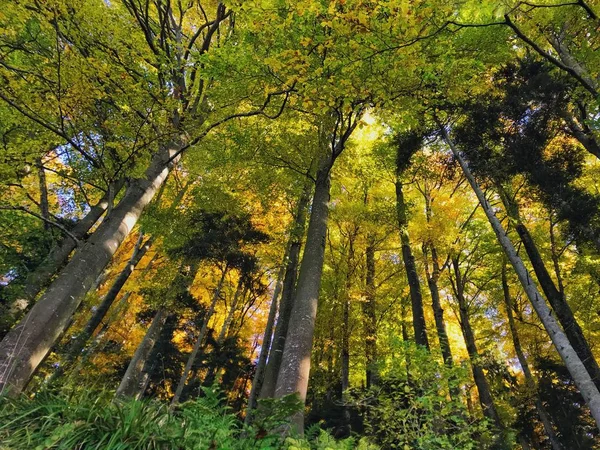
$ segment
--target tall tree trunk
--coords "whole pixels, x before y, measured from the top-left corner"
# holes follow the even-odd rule
[[[18,321],[23,314],[30,309],[35,298],[39,293],[50,281],[53,276],[63,267],[72,251],[76,248],[76,242],[70,237],[65,237],[57,243],[56,243],[42,262],[31,272],[25,278],[21,292],[15,293],[15,299],[11,307],[12,317],[3,320],[4,325],[0,330],[0,339],[4,337],[9,331],[11,326]],[[107,195],[96,204],[90,210],[83,218],[79,220],[71,231],[71,234],[79,240],[83,240],[90,228],[94,225],[104,212],[108,204]],[[10,297],[10,292],[15,292],[20,289],[15,280],[6,287]],[[119,189],[124,184],[120,183]]]
[[[377,328],[376,305],[376,295],[375,278],[376,272],[375,249],[375,238],[370,234],[367,238],[367,245],[365,253],[366,264],[365,271],[365,300],[362,304],[364,317],[365,349],[366,365],[366,385],[367,389],[378,384],[379,376],[377,365]]]
[[[244,421],[245,425],[250,425],[253,421],[253,413],[257,406],[258,395],[261,390],[263,384],[267,359],[271,351],[271,346],[273,335],[273,330],[278,308],[278,302],[286,270],[286,262],[289,256],[290,245],[288,245],[285,252],[283,260],[278,273],[274,288],[264,333],[260,353],[252,383],[251,390],[248,399],[246,413]]]
[[[129,364],[125,374],[115,394],[116,397],[135,397],[140,390],[143,382],[144,384],[143,368],[151,353],[156,341],[160,334],[167,317],[166,308],[162,307],[157,311],[147,332],[139,346],[137,348]]]
[[[553,450],[565,450],[558,440],[549,416],[545,408],[537,391],[537,386],[522,348],[512,311],[513,305],[507,278],[507,268],[505,262],[502,267],[502,282],[504,303],[508,321],[509,328],[516,354],[524,374],[526,385],[529,391],[533,393],[535,406],[546,435],[551,443]]]
[[[226,266],[222,271],[222,275],[218,284],[214,290],[212,301],[203,319],[202,326],[191,353],[189,355],[181,377],[171,402],[172,407],[178,403],[184,388],[186,384],[193,365],[195,361],[200,348],[208,329],[208,325],[211,318],[215,311],[216,305],[222,289],[228,269]]]
[[[440,272],[439,262],[436,248],[432,242],[423,245],[423,250],[425,257],[425,268],[428,285],[432,301],[432,305],[438,338],[443,359],[447,367],[451,368],[453,365],[453,359],[448,337],[444,317],[444,311],[441,305],[438,283]],[[427,260],[430,252],[431,257],[432,271],[429,270],[429,263]]]
[[[232,302],[230,309],[219,334],[217,338],[217,343],[220,347],[224,341],[227,335],[230,326],[233,320],[234,315],[236,311],[240,296],[242,292],[243,286],[243,277],[240,276],[238,283]],[[241,296],[244,297],[244,295]]]
[[[465,297],[464,288],[465,284],[460,269],[459,260],[457,256],[452,259],[455,280],[452,284],[453,290],[458,303],[459,309],[460,325],[471,364],[473,376],[478,393],[480,403],[485,417],[492,421],[499,430],[503,430],[504,428],[496,409],[488,382],[482,368],[473,330],[471,326],[467,302]]]
[[[57,368],[57,376],[75,361],[97,328],[105,317],[121,290],[132,273],[153,243],[153,237],[143,241],[143,234],[141,232],[129,261],[119,274],[100,304],[97,307],[84,327],[77,337],[72,341],[67,349],[64,364]]]
[[[290,235],[289,254],[286,265],[279,310],[272,346],[269,353],[262,386],[258,398],[272,398],[275,394],[275,389],[283,355],[289,324],[294,302],[300,253],[306,226],[307,209],[310,202],[313,182],[308,180],[298,201]]]
[[[436,247],[431,239],[423,244],[423,252],[425,261],[425,269],[428,286],[432,300],[432,306],[440,348],[444,362],[448,368],[453,367],[453,360],[444,318],[444,311],[441,305],[439,293],[438,281],[440,276],[440,266]],[[429,188],[426,183],[423,194],[425,201],[426,220],[429,225],[432,219],[432,196]],[[429,269],[429,263],[428,258],[430,253],[431,259],[431,272]],[[458,391],[454,394],[458,395]]]
[[[574,315],[561,289],[557,288],[530,233],[521,219],[517,204],[503,187],[499,187],[498,190],[508,215],[514,221],[516,230],[525,249],[542,290],[548,300],[572,346],[580,358],[598,389],[600,389],[600,369],[581,328]]]
[[[307,233],[306,243],[299,274],[296,296],[291,314],[285,347],[277,380],[275,392],[275,397],[280,398],[286,395],[297,393],[301,401],[305,403],[310,369],[311,355],[321,278],[323,266],[328,216],[328,205],[330,193],[330,167],[321,165],[316,176],[312,207]],[[304,422],[303,412],[298,412],[292,419],[292,425],[296,432],[303,434]]]
[[[410,291],[412,311],[412,319],[416,343],[429,349],[429,345],[427,336],[421,288],[414,256],[412,252],[408,230],[407,207],[404,198],[402,182],[400,178],[401,174],[397,173],[396,185],[396,199],[397,217],[400,234],[403,260]]]
[[[600,430],[600,393],[589,374],[585,366],[569,341],[565,333],[555,319],[544,299],[532,280],[526,268],[509,238],[484,195],[459,151],[454,145],[444,127],[440,125],[442,135],[462,169],[464,174],[476,195],[495,233],[498,240],[515,271],[532,305],[550,337],[556,349],[584,398],[597,425]]]
[[[341,379],[342,397],[349,387],[350,346],[350,291],[352,284],[352,279],[354,272],[353,259],[354,261],[354,241],[358,233],[358,227],[355,227],[353,231],[349,233],[348,250],[346,265],[347,268],[344,287],[342,295],[342,337],[341,360]]]
[[[143,211],[165,179],[176,160],[170,161],[180,147],[176,144],[163,148],[155,155],[147,171],[145,178],[133,180],[129,185],[123,198],[88,240],[85,245],[80,248],[31,310],[5,337],[0,344],[0,391],[14,396],[23,390],[38,367],[65,330],[82,299],[136,223]]]
[[[46,176],[42,160],[42,158],[39,158],[36,163],[38,173],[38,177],[40,194],[40,214],[44,219],[49,220],[50,218],[48,193]],[[49,223],[46,221],[44,221],[44,227],[47,231],[49,228]]]

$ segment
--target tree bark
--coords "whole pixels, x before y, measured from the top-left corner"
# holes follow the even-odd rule
[[[432,300],[432,306],[440,348],[444,362],[450,369],[453,365],[453,359],[446,328],[443,309],[440,300],[438,282],[440,274],[440,267],[436,248],[432,242],[423,245],[425,260],[426,275],[429,289]],[[429,252],[431,256],[432,271],[429,270],[429,263],[427,260]]]
[[[221,345],[224,341],[227,335],[228,330],[232,322],[243,287],[243,277],[240,277],[236,291],[234,295],[230,309],[221,329],[221,330],[217,339],[217,344]]]
[[[208,324],[210,319],[214,313],[218,299],[219,299],[221,291],[228,269],[226,266],[223,270],[220,280],[214,291],[212,300],[208,310],[204,316],[202,326],[191,353],[189,355],[181,377],[176,389],[175,393],[171,401],[171,408],[178,403],[184,388],[186,384],[193,365],[195,361],[200,348],[208,329]]]
[[[600,428],[600,394],[585,366],[573,348],[566,335],[557,322],[548,306],[532,280],[526,268],[513,245],[472,174],[462,156],[451,140],[446,130],[440,125],[442,136],[460,165],[464,174],[476,195],[495,233],[498,240],[515,271],[532,305],[550,337],[555,347],[587,404],[599,430]]]
[[[458,257],[453,257],[452,262],[455,280],[452,284],[453,289],[459,308],[460,326],[465,342],[471,365],[473,376],[478,393],[480,402],[484,416],[494,423],[499,430],[503,430],[504,428],[496,409],[488,382],[482,368],[473,330],[471,326],[467,302],[465,296],[464,289],[465,283],[460,268]]]
[[[100,304],[97,307],[79,335],[72,341],[66,352],[65,364],[61,366],[63,370],[73,363],[87,343],[108,312],[123,287],[136,267],[152,245],[154,238],[150,238],[143,242],[143,233],[140,233],[139,239],[135,246],[129,261],[119,274]]]
[[[365,253],[366,265],[365,272],[365,300],[363,304],[365,343],[366,371],[366,385],[367,389],[378,384],[379,376],[377,365],[377,328],[376,305],[376,295],[375,278],[376,272],[375,249],[375,241],[373,236],[367,236],[367,245]]]
[[[129,364],[125,374],[116,392],[115,397],[135,397],[140,390],[143,382],[144,384],[143,369],[145,364],[163,327],[167,317],[166,308],[162,307],[156,313],[148,330],[142,341],[136,350]]]
[[[275,397],[280,398],[286,395],[297,393],[301,401],[305,403],[310,369],[311,355],[321,278],[323,266],[328,216],[328,205],[330,193],[330,179],[329,175],[330,167],[321,165],[317,172],[311,212],[307,233],[306,244],[300,270],[295,300],[290,318],[285,347],[275,390]],[[292,417],[292,426],[298,434],[302,434],[304,426],[303,412],[299,412]]]
[[[0,391],[14,396],[23,390],[38,367],[67,327],[73,314],[95,280],[110,261],[116,251],[136,223],[144,209],[152,199],[155,193],[165,180],[172,166],[177,161],[170,161],[180,147],[178,144],[162,148],[154,157],[146,173],[145,178],[133,180],[129,185],[123,198],[88,240],[85,245],[81,247],[27,315],[8,333],[0,344]]]
[[[415,260],[411,247],[408,229],[407,207],[404,199],[403,188],[400,178],[401,173],[397,173],[396,185],[396,197],[397,217],[400,234],[403,260],[410,291],[412,311],[412,320],[416,343],[429,349],[429,345],[427,336],[420,282],[417,272]]]
[[[279,310],[272,346],[269,353],[262,386],[260,390],[259,398],[272,398],[275,394],[275,389],[283,355],[291,315],[294,303],[300,253],[306,226],[307,211],[312,191],[312,180],[307,180],[297,205],[292,229],[290,235],[289,254],[286,265]]]
[[[31,302],[48,283],[51,279],[66,263],[70,254],[76,248],[76,244],[70,237],[65,237],[56,245],[52,249],[48,255],[40,265],[28,275],[25,281],[23,291],[23,297],[27,302]],[[97,222],[107,209],[109,200],[108,192],[94,205],[90,209],[86,215],[77,222],[71,232],[77,239],[83,240],[93,225]],[[121,190],[124,183],[121,179],[115,186],[114,191],[117,192]]]
[[[273,330],[278,308],[278,304],[279,296],[281,292],[286,270],[286,262],[288,259],[290,249],[290,245],[288,245],[285,252],[283,260],[278,273],[271,301],[271,303],[263,337],[259,358],[257,363],[254,377],[252,381],[252,385],[248,400],[245,418],[244,421],[245,425],[250,425],[253,420],[253,413],[257,405],[258,395],[261,390],[263,384],[267,359],[271,351],[271,346],[273,335]]]
[[[46,176],[42,161],[42,158],[39,158],[36,163],[38,173],[38,177],[40,193],[40,214],[45,220],[50,220],[49,205],[48,193]],[[44,221],[44,227],[47,231],[49,228],[49,223],[46,221]]]
[[[597,388],[600,389],[600,369],[581,328],[563,294],[556,286],[534,241],[527,228],[521,219],[517,204],[503,188],[499,186],[499,193],[509,217],[514,221],[516,230],[525,249],[542,290],[555,313],[557,318],[574,349],[585,366]]]
[[[534,403],[540,419],[544,428],[545,433],[548,438],[553,450],[564,450],[557,437],[550,418],[545,408],[537,391],[537,386],[522,348],[512,311],[513,303],[511,299],[510,291],[507,278],[507,268],[505,262],[502,267],[502,282],[504,303],[508,321],[509,328],[516,354],[524,374],[526,385],[528,389],[534,396]]]
[[[577,139],[587,151],[598,158],[600,158],[600,145],[593,134],[593,132],[586,125],[580,126],[571,114],[565,111],[562,116],[566,123],[567,132]]]
[[[4,320],[4,325],[0,330],[0,339],[4,338],[11,326],[19,320],[30,308],[37,295],[49,283],[51,279],[66,263],[70,254],[77,246],[76,242],[70,237],[64,237],[60,242],[56,243],[42,262],[33,271],[28,274],[23,283],[22,291],[16,293],[20,289],[16,280],[10,283],[6,288],[8,292],[15,292],[11,308],[11,317]],[[77,223],[71,231],[72,235],[80,241],[84,239],[88,231],[106,210],[107,202],[107,195],[92,207],[89,212],[81,219]]]

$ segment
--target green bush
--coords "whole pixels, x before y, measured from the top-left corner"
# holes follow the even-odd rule
[[[381,369],[382,376],[378,385],[368,390],[360,389],[350,391],[353,407],[360,411],[363,418],[366,435],[383,448],[407,450],[475,450],[490,448],[493,434],[486,420],[482,418],[471,418],[459,394],[460,388],[469,378],[464,368],[458,367],[449,368],[432,356],[430,352],[409,342],[397,342],[396,354],[403,356],[388,361]]]

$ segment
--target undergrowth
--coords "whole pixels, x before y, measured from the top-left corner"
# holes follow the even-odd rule
[[[155,401],[115,401],[106,393],[78,393],[72,396],[48,393],[41,393],[33,398],[22,396],[16,399],[0,398],[0,450],[44,450],[49,449],[72,450],[155,450],[217,450],[278,449],[301,450],[374,449],[364,441],[357,441],[352,438],[337,442],[325,431],[318,429],[309,430],[305,438],[288,438],[284,440],[278,435],[266,433],[265,428],[273,429],[289,411],[290,402],[274,405],[273,413],[252,427],[245,427],[224,403],[219,392],[213,389],[206,389],[203,397],[182,404],[170,412],[168,405]]]

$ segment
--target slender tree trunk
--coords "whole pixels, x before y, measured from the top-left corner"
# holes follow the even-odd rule
[[[141,232],[129,261],[119,274],[100,304],[97,307],[79,335],[72,341],[66,352],[65,364],[60,366],[61,371],[71,365],[79,355],[96,329],[105,317],[123,287],[136,267],[152,245],[154,238],[150,238],[143,242],[143,234]],[[58,372],[57,376],[61,375]]]
[[[227,335],[228,330],[233,320],[234,315],[236,311],[238,302],[243,288],[243,277],[240,277],[236,291],[234,295],[230,309],[221,329],[221,330],[217,339],[217,344],[222,345]]]
[[[26,277],[23,284],[22,291],[16,293],[20,289],[16,281],[11,282],[6,288],[10,295],[17,299],[11,304],[11,317],[3,319],[3,325],[0,331],[0,339],[6,335],[14,323],[16,323],[30,308],[35,298],[39,293],[50,281],[53,276],[63,267],[72,251],[76,248],[76,242],[69,237],[64,237],[61,241],[54,245],[44,260],[31,272]],[[107,204],[106,196],[96,205],[91,207],[90,211],[81,219],[77,223],[70,232],[79,240],[83,240],[89,230],[105,211]],[[11,292],[15,292],[14,296]]]
[[[438,281],[440,276],[440,268],[437,249],[432,240],[423,244],[423,252],[425,260],[425,269],[428,286],[432,300],[432,306],[440,348],[444,362],[450,369],[453,365],[453,360],[444,318],[444,311],[441,305],[439,293]],[[429,188],[426,183],[423,194],[425,200],[426,220],[429,225],[432,219],[432,196]],[[431,263],[432,269],[430,272],[428,257],[431,256]],[[456,391],[454,395],[459,395]]]
[[[165,308],[161,307],[157,312],[147,332],[139,346],[137,348],[129,364],[125,374],[115,394],[116,397],[135,397],[140,390],[141,386],[144,381],[143,372],[143,368],[151,353],[155,343],[160,334],[167,317],[167,313]]]
[[[307,390],[311,355],[321,278],[323,266],[328,216],[328,205],[330,193],[330,180],[329,173],[330,167],[322,165],[317,172],[311,212],[307,233],[307,239],[299,275],[296,295],[290,319],[285,348],[283,355],[275,391],[275,397],[280,398],[286,395],[297,393],[301,401],[305,403]],[[296,432],[303,434],[304,422],[303,412],[294,415],[292,419],[292,425]]]
[[[287,261],[283,283],[278,317],[273,338],[272,346],[269,353],[262,386],[260,390],[259,398],[272,398],[275,394],[275,389],[283,355],[289,324],[294,302],[300,252],[306,226],[307,211],[312,189],[312,181],[308,180],[298,201],[292,230],[290,235],[289,254]]]
[[[432,242],[423,245],[425,260],[425,266],[428,285],[432,300],[432,305],[438,338],[443,359],[447,367],[451,368],[453,365],[453,359],[445,324],[444,313],[440,300],[438,282],[440,274],[440,267],[436,248]],[[431,255],[432,271],[430,272],[427,258],[429,251]]]
[[[365,253],[366,262],[365,279],[365,300],[363,304],[365,343],[366,371],[366,385],[367,389],[378,384],[379,376],[377,365],[377,328],[376,305],[376,296],[375,277],[376,273],[375,250],[375,238],[371,235],[367,237],[367,245]]]
[[[108,330],[115,322],[117,317],[126,310],[130,296],[131,296],[132,292],[128,290],[122,297],[117,305],[111,313],[109,319],[105,322],[96,335],[89,346],[83,349],[81,357],[75,366],[70,372],[67,378],[70,379],[80,371],[82,367],[84,367],[91,355],[94,354]],[[66,371],[64,368],[60,370],[57,369],[50,377],[47,383],[48,386],[52,387],[55,380]]]
[[[214,290],[213,297],[209,308],[204,316],[202,326],[191,353],[189,355],[181,377],[171,402],[172,407],[178,403],[184,388],[186,384],[193,365],[195,361],[200,348],[208,329],[209,321],[214,313],[228,269],[226,266],[223,270],[221,278],[218,284]]]
[[[429,349],[429,345],[427,336],[421,288],[414,256],[412,252],[408,230],[407,206],[404,199],[403,188],[400,178],[401,174],[397,174],[396,185],[396,197],[397,217],[400,233],[403,260],[410,291],[412,310],[413,325],[416,343]]]
[[[600,369],[581,328],[574,315],[561,289],[557,288],[530,233],[521,220],[517,204],[504,189],[500,187],[499,192],[508,214],[515,223],[515,228],[525,249],[542,290],[551,305],[571,344],[588,371],[597,388],[600,389]]]
[[[507,268],[505,262],[502,267],[502,282],[504,303],[508,321],[509,328],[516,354],[524,374],[526,385],[529,391],[533,393],[535,406],[546,435],[550,442],[553,450],[564,450],[557,437],[548,414],[537,391],[537,386],[522,348],[512,311],[512,303],[507,277]]]
[[[464,281],[460,269],[458,257],[453,257],[452,262],[455,279],[453,283],[453,290],[459,306],[460,327],[464,338],[472,369],[473,376],[478,393],[484,416],[494,423],[499,430],[503,430],[504,428],[496,409],[488,382],[482,368],[473,330],[470,323],[468,307],[464,292]]]
[[[346,265],[347,266],[346,277],[342,297],[342,337],[341,360],[341,379],[342,397],[344,397],[345,393],[349,387],[350,347],[350,291],[352,284],[352,279],[354,272],[353,262],[354,258],[354,241],[358,233],[358,227],[355,227],[352,233],[349,234],[348,251]]]
[[[38,173],[38,177],[40,194],[40,215],[47,220],[51,219],[50,218],[48,193],[46,176],[45,171],[43,165],[42,158],[39,158],[36,163]],[[49,223],[45,221],[44,223],[44,227],[47,231],[49,228]]]
[[[288,258],[290,249],[290,244],[286,249],[282,263],[278,273],[273,292],[271,303],[263,337],[260,353],[255,372],[250,393],[248,399],[246,414],[244,422],[247,426],[253,422],[253,413],[257,406],[258,393],[260,392],[263,384],[268,355],[270,354],[273,335],[273,330],[278,307],[278,301],[281,291],[286,269],[286,262]]]
[[[446,130],[440,125],[442,135],[462,169],[464,174],[476,195],[495,233],[498,240],[515,271],[532,305],[550,337],[555,347],[585,400],[600,430],[600,394],[585,366],[573,348],[566,335],[557,322],[547,304],[535,285],[512,243],[495,214],[481,189],[474,178],[462,156],[451,140]]]
[[[32,309],[5,337],[0,344],[0,391],[14,396],[23,390],[38,367],[65,330],[82,299],[136,223],[144,209],[165,180],[172,166],[177,161],[170,161],[180,147],[176,145],[162,148],[154,157],[147,171],[146,178],[133,180],[129,185],[123,198],[88,240],[85,245],[81,247]]]

